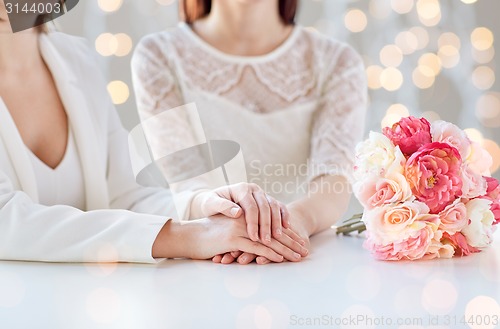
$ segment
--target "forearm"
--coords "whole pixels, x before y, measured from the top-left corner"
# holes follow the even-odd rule
[[[291,203],[288,206],[291,216],[293,226],[295,222],[299,221],[297,224],[302,226],[309,236],[313,235],[327,229],[336,223],[346,211],[350,200],[350,186],[346,178],[342,176],[323,176],[319,177],[309,184],[309,191],[307,196]]]

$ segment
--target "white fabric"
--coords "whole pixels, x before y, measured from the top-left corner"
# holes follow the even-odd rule
[[[52,168],[42,161],[27,147],[35,174],[40,204],[50,206],[62,204],[74,207],[80,209],[85,209],[85,188],[83,178],[83,172],[79,156],[71,129],[69,129],[68,135],[68,139],[65,152],[61,161],[56,168]]]
[[[246,57],[225,54],[208,44],[195,34],[187,24],[181,23],[175,30],[148,35],[138,45],[132,61],[133,76],[139,112],[143,120],[183,104],[196,102],[207,140],[220,139],[234,140],[241,145],[249,181],[260,184],[267,192],[286,203],[307,194],[307,182],[325,174],[335,174],[349,175],[356,143],[362,139],[366,106],[366,79],[361,57],[348,45],[296,26],[287,40],[271,53],[262,56]],[[183,118],[169,120],[160,122],[146,130],[153,154],[166,153],[177,149],[178,141],[194,139],[189,125]],[[178,165],[185,170],[199,161],[195,157],[179,159]]]
[[[168,191],[141,187],[136,184],[130,165],[126,130],[122,126],[107,92],[105,82],[92,58],[93,54],[83,40],[60,33],[40,34],[39,44],[42,55],[53,76],[62,101],[67,113],[82,166],[86,202],[84,211],[65,205],[41,206],[35,173],[27,151],[8,109],[0,97],[0,259],[9,260],[66,261],[108,261],[155,262],[151,255],[153,242],[170,214],[174,213]]]

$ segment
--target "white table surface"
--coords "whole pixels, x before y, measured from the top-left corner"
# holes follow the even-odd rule
[[[287,263],[262,266],[254,264],[246,266],[213,264],[207,261],[168,260],[156,265],[126,264],[53,264],[22,262],[0,262],[0,329],[76,328],[264,328],[468,328],[461,321],[464,315],[475,316],[478,322],[471,328],[493,328],[494,326],[478,326],[479,321],[492,322],[496,316],[500,322],[500,234],[496,233],[496,242],[486,251],[467,257],[448,260],[405,262],[383,262],[374,260],[362,246],[362,239],[358,237],[337,237],[331,230],[312,238],[312,254],[300,263]],[[398,321],[413,322],[413,326],[399,326]]]

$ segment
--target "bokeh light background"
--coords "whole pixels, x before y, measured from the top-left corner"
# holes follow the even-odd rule
[[[497,17],[500,10],[500,1],[496,0],[300,0],[298,23],[317,33],[321,33],[347,42],[354,46],[364,59],[370,92],[370,103],[366,131],[379,130],[384,126],[390,125],[406,115],[424,116],[429,120],[443,119],[454,123],[465,129],[471,139],[481,142],[492,155],[494,160],[491,170],[496,177],[500,179],[500,79],[497,75],[500,58],[499,40],[494,37],[500,35],[500,22]],[[130,129],[139,123],[136,111],[130,72],[131,55],[136,44],[146,34],[175,27],[178,22],[178,0],[88,0],[80,2],[76,9],[58,20],[59,28],[64,32],[82,36],[90,41],[99,57],[103,72],[109,81],[108,89],[126,127]]]

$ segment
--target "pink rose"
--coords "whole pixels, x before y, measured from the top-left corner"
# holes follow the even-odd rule
[[[454,147],[458,150],[460,154],[462,159],[466,159],[470,152],[471,143],[465,132],[455,125],[445,121],[440,120],[432,122],[431,129],[432,141],[435,142],[446,143]]]
[[[426,254],[433,241],[434,235],[437,230],[437,225],[430,222],[422,222],[423,225],[420,229],[412,231],[410,235],[404,240],[397,241],[383,244],[372,238],[371,234],[369,233],[363,245],[366,249],[370,250],[375,258],[381,260],[403,260],[401,259],[415,260],[423,258]]]
[[[485,194],[487,189],[487,183],[483,176],[479,174],[474,171],[468,166],[464,165],[461,170],[462,188],[462,198],[472,199],[481,196]]]
[[[424,203],[416,201],[408,201],[403,203],[394,205],[386,205],[365,211],[362,219],[366,226],[367,230],[378,244],[385,245],[391,243],[404,241],[417,231],[421,230],[428,222],[434,223],[437,229],[439,222],[439,216],[428,214],[429,209]]]
[[[467,256],[472,253],[480,252],[480,249],[478,249],[469,245],[465,237],[462,233],[458,232],[452,235],[445,232],[442,239],[443,244],[447,245],[451,245],[455,250],[455,255],[460,256]]]
[[[437,214],[462,194],[462,183],[460,170],[462,163],[460,155],[457,149],[447,144],[435,142],[422,147],[407,160],[405,171],[405,175],[409,183],[416,198],[429,206],[431,213]]]
[[[418,119],[412,116],[403,118],[397,123],[394,124],[391,128],[387,127],[383,129],[383,134],[387,136],[395,145],[399,146],[402,152],[406,155],[410,155],[417,151],[422,146],[432,142],[430,130],[430,123],[424,118]]]
[[[494,215],[495,221],[492,225],[496,225],[500,223],[500,184],[498,180],[492,177],[484,177],[487,183],[487,187],[486,194],[483,198],[492,201],[490,209]]]
[[[402,202],[409,200],[413,197],[411,189],[404,175],[396,172],[391,174],[386,179],[378,176],[372,176],[367,180],[356,182],[353,187],[356,196],[365,209],[369,210],[387,204]]]
[[[467,210],[464,203],[460,202],[460,200],[456,200],[453,204],[448,205],[444,210],[439,213],[440,221],[439,229],[449,234],[453,234],[460,231],[467,225],[468,219],[467,214]]]

